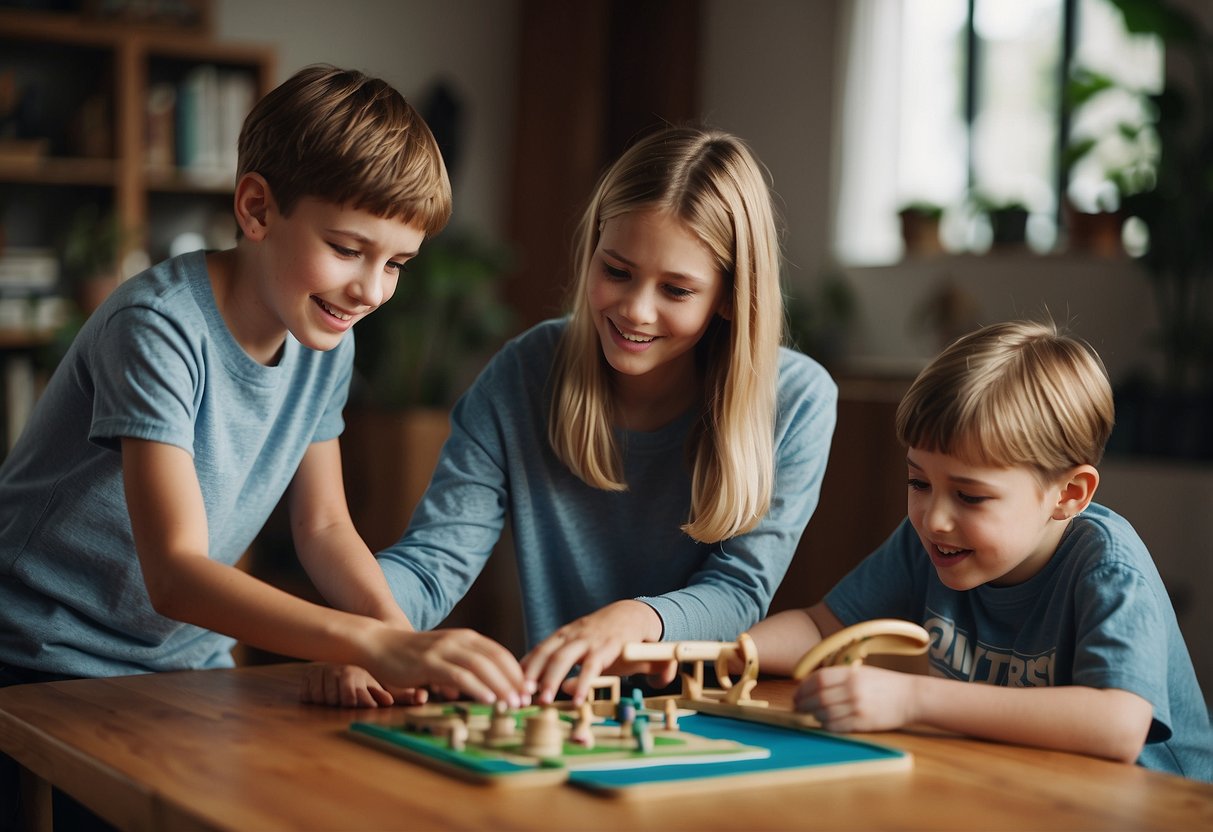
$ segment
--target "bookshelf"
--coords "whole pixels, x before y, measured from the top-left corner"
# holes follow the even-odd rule
[[[103,258],[117,277],[168,256],[172,240],[185,230],[201,233],[208,241],[235,237],[230,205],[235,169],[234,144],[244,114],[275,82],[275,52],[268,45],[217,41],[210,36],[210,5],[204,0],[170,3],[85,2],[23,3],[21,9],[0,3],[0,260],[41,257],[57,269],[54,292],[73,298],[71,284],[83,267],[72,268],[68,236],[76,218],[86,212],[115,230]],[[26,282],[12,262],[0,264],[0,360],[0,364],[28,364],[27,353],[47,339],[47,322],[32,314],[26,322],[19,314],[47,291],[44,267]],[[175,20],[148,18],[146,10],[175,10]],[[13,367],[7,366],[0,375],[11,379]],[[39,4],[67,10],[38,10]]]
[[[235,135],[245,111],[274,84],[275,56],[271,46],[214,41],[203,27],[132,21],[121,16],[97,17],[86,12],[58,12],[0,8],[0,107],[9,88],[10,113],[0,109],[0,202],[8,246],[57,246],[62,222],[73,202],[96,199],[124,231],[124,250],[141,249],[154,261],[168,253],[155,245],[162,201],[181,203],[183,196],[212,202],[229,196],[234,178],[234,160],[224,154],[209,171],[191,165],[188,160],[178,163],[176,143],[182,143],[180,110],[169,112],[170,134],[153,144],[149,110],[152,92],[176,91],[181,99],[201,73],[211,77],[215,86],[238,86],[239,112],[194,118],[195,127],[224,123],[226,133],[213,139],[215,145]]]

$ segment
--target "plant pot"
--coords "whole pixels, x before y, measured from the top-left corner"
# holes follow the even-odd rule
[[[1017,247],[1025,245],[1027,237],[1026,232],[1027,222],[1029,214],[1027,210],[1015,208],[990,211],[988,215],[992,234],[992,244],[996,247]]]
[[[905,256],[932,256],[941,254],[943,250],[940,235],[940,227],[941,221],[939,217],[925,214],[917,211],[900,211],[899,216]]]
[[[1079,211],[1071,207],[1067,207],[1066,218],[1068,237],[1068,246],[1071,251],[1111,258],[1123,256],[1122,229],[1124,218],[1120,212],[1106,212],[1090,213]]]

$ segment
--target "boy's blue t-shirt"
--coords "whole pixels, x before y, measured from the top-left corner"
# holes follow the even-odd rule
[[[824,602],[844,625],[885,616],[920,622],[932,636],[928,654],[931,674],[960,680],[1020,687],[1074,685],[1125,690],[1143,697],[1153,705],[1153,722],[1138,763],[1142,766],[1213,782],[1213,737],[1207,708],[1165,587],[1144,543],[1126,520],[1103,506],[1095,504],[1073,519],[1052,559],[1037,575],[1018,585],[1001,587],[986,585],[962,592],[946,588],[908,520],[828,593]]]
[[[207,514],[210,558],[233,565],[248,548],[290,482],[309,443],[338,437],[352,368],[352,337],[327,353],[306,349],[288,334],[279,364],[267,367],[253,360],[232,337],[215,303],[202,251],[163,262],[121,285],[81,329],[33,411],[25,431],[0,469],[0,663],[54,673],[94,676],[231,665],[232,639],[160,616],[151,607],[135,551],[123,489],[120,439],[130,437],[176,445],[192,454]]]

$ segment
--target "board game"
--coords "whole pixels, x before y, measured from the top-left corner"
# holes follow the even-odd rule
[[[630,798],[677,794],[742,786],[761,776],[763,783],[793,782],[907,769],[911,764],[910,754],[813,729],[763,723],[678,709],[677,727],[665,728],[664,717],[647,708],[629,728],[613,717],[592,724],[593,741],[588,745],[571,739],[579,718],[562,709],[525,708],[507,714],[518,726],[512,738],[490,739],[492,716],[486,706],[437,705],[406,709],[415,712],[403,720],[389,724],[354,722],[349,732],[359,740],[455,776],[492,787],[540,786],[567,783],[606,796]],[[526,725],[552,719],[554,713],[559,733],[559,746],[537,754],[528,744]],[[453,747],[447,729],[436,727],[467,719],[468,737]],[[634,725],[647,720],[651,746],[643,748]]]
[[[645,699],[636,692],[623,699],[618,677],[602,677],[591,682],[594,698],[574,707],[571,703],[516,709],[467,703],[434,704],[396,710],[404,715],[389,722],[354,722],[348,731],[355,739],[467,780],[495,787],[571,784],[610,797],[647,797],[745,786],[759,778],[763,784],[806,781],[910,769],[913,760],[907,752],[821,731],[810,715],[766,709],[766,703],[748,698],[757,678],[757,658],[746,634],[736,642],[688,642],[627,645],[623,658],[632,661],[677,661],[683,665],[683,695]],[[926,633],[897,622],[865,622],[826,640],[797,667],[799,678],[821,663],[861,661],[870,652],[921,652],[927,645]],[[719,689],[703,688],[703,661],[715,661]],[[740,678],[733,682],[728,673],[729,665],[745,667]]]

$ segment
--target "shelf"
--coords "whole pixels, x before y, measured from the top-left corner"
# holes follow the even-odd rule
[[[93,17],[80,13],[1,8],[0,13],[0,76],[17,90],[17,104],[0,114],[0,128],[16,139],[0,157],[0,221],[11,245],[59,247],[65,223],[74,212],[95,209],[104,222],[112,217],[123,232],[123,255],[139,250],[153,256],[152,246],[197,220],[196,208],[213,210],[217,197],[230,195],[234,187],[234,143],[244,113],[276,83],[274,49],[262,44],[215,41],[206,28]],[[205,0],[197,0],[201,21],[209,20]]]
[[[25,183],[70,186],[90,186],[113,187],[118,183],[117,162],[111,159],[96,159],[49,157],[31,161],[19,162],[0,162],[0,183]]]

